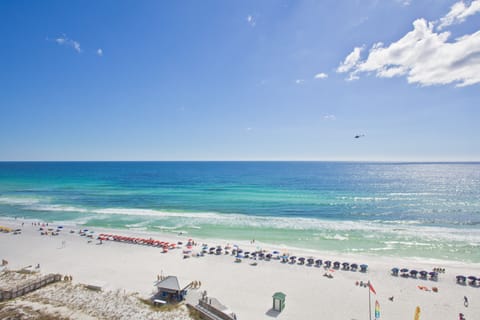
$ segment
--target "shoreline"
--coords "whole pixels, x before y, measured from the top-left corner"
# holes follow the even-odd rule
[[[377,293],[375,297],[382,307],[383,318],[398,319],[412,318],[416,305],[422,306],[422,319],[457,319],[459,312],[464,312],[466,319],[475,319],[474,314],[480,314],[480,288],[456,285],[454,277],[458,274],[480,276],[480,264],[453,261],[383,257],[360,254],[349,254],[289,248],[261,247],[266,250],[287,250],[298,256],[301,256],[369,264],[367,273],[338,270],[330,272],[335,279],[324,278],[325,268],[308,267],[304,265],[283,264],[276,260],[269,261],[257,260],[258,266],[250,266],[251,260],[235,263],[232,255],[208,255],[183,259],[182,249],[175,249],[163,254],[159,248],[104,240],[102,245],[97,245],[96,236],[101,233],[113,233],[126,236],[149,237],[174,243],[187,241],[190,236],[167,233],[94,228],[94,237],[89,244],[86,238],[78,235],[78,230],[84,226],[65,226],[58,236],[41,236],[37,226],[32,226],[33,220],[0,219],[0,225],[23,229],[18,235],[0,233],[0,257],[9,261],[9,268],[21,268],[28,265],[40,264],[42,273],[54,272],[73,275],[73,283],[106,282],[105,289],[137,292],[146,298],[153,293],[153,283],[159,275],[176,275],[182,283],[196,280],[202,282],[202,287],[236,313],[240,319],[269,319],[268,311],[271,307],[271,295],[278,290],[287,293],[286,308],[278,317],[283,319],[312,318],[320,308],[329,314],[340,313],[333,319],[362,319],[369,313],[365,308],[366,291],[355,285],[357,281],[371,281]],[[438,281],[423,280],[390,276],[391,267],[424,269],[428,271],[437,267],[447,268],[445,274],[440,274]],[[198,244],[207,243],[211,246],[224,245],[233,242],[219,239],[194,239]],[[255,250],[261,243],[250,244],[238,240],[236,243],[245,250]],[[417,286],[438,287],[438,293],[420,291]],[[463,296],[468,296],[471,302],[469,307],[465,308],[462,303]],[[350,307],[343,308],[347,300]],[[396,297],[393,302],[389,300],[390,296]]]
[[[332,237],[324,239],[315,239],[315,244],[322,241],[329,243],[339,242],[341,246],[332,246],[327,244],[331,248],[319,248],[309,245],[306,239],[296,239],[304,242],[295,241],[291,244],[285,244],[287,239],[282,239],[278,244],[274,239],[270,242],[262,241],[265,236],[255,237],[262,233],[262,230],[257,230],[252,232],[252,237],[255,238],[256,245],[273,250],[279,249],[304,253],[313,255],[319,253],[324,255],[361,256],[366,256],[372,259],[410,259],[422,261],[429,261],[433,263],[450,263],[454,262],[480,265],[479,255],[473,251],[477,246],[476,242],[469,243],[473,248],[466,249],[459,255],[455,252],[452,257],[435,257],[433,253],[436,249],[433,247],[426,251],[420,252],[416,252],[414,248],[409,255],[409,245],[417,245],[423,247],[423,243],[416,243],[422,239],[414,239],[410,240],[406,239],[401,240],[397,239],[382,241],[378,242],[379,248],[355,248],[345,251],[343,248],[353,240],[349,240],[345,242],[343,238],[337,234]],[[200,235],[185,230],[167,227],[140,227],[126,225],[112,228],[100,226],[90,225],[86,221],[66,220],[58,220],[52,219],[51,223],[57,225],[62,225],[78,229],[85,227],[108,232],[111,230],[116,230],[121,233],[145,235],[151,237],[166,237],[180,239],[190,237],[216,243],[240,243],[245,246],[249,246],[247,239],[230,238]],[[0,220],[10,221],[12,224],[16,221],[41,221],[36,219],[21,217],[11,217],[1,216]],[[402,252],[395,253],[398,248],[390,247],[390,243],[395,243],[396,246],[401,246],[404,241],[407,249]],[[425,230],[421,232],[442,233],[442,229]],[[451,247],[445,239],[441,241],[443,247]],[[307,237],[311,237],[311,230],[306,230]],[[226,231],[222,228],[221,232],[224,236]],[[376,231],[366,229],[366,233]],[[461,256],[470,258],[460,259]],[[469,250],[473,255],[468,255]],[[344,230],[338,233],[347,232]],[[441,254],[446,254],[443,250]],[[407,227],[402,230],[410,229]],[[294,237],[299,236],[295,233]]]

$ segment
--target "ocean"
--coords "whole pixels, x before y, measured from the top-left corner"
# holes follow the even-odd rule
[[[238,240],[252,240],[282,248],[292,247],[337,252],[369,254],[373,255],[480,262],[480,163],[403,163],[331,162],[0,162],[0,217],[37,219],[59,224],[77,224],[86,226],[187,234],[192,237]]]

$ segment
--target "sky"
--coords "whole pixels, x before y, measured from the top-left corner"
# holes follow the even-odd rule
[[[69,160],[259,160],[424,161],[480,161],[480,0],[466,1],[429,0],[257,1],[0,1],[0,161]]]

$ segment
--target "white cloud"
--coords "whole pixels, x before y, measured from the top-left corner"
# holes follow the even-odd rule
[[[103,51],[100,47],[98,50],[97,48],[96,54],[101,57],[103,56]]]
[[[66,35],[62,35],[61,37],[57,38],[54,40],[57,44],[67,46],[72,48],[79,53],[83,52],[82,51],[80,45],[80,43],[74,40],[69,39]]]
[[[305,82],[305,80],[303,79],[296,79],[295,82],[297,84],[301,84]]]
[[[246,19],[249,25],[253,27],[256,25],[256,21],[254,17],[252,15],[248,15]]]
[[[355,67],[360,59],[361,55],[361,51],[363,50],[363,47],[355,47],[354,49],[345,59],[340,65],[337,69],[337,72],[341,73],[350,71],[351,69]]]
[[[314,76],[314,79],[323,79],[328,78],[328,75],[327,74],[322,72],[323,73],[319,73]]]
[[[450,32],[434,32],[434,22],[429,22],[424,19],[417,19],[413,24],[413,29],[400,39],[386,47],[380,42],[373,45],[365,59],[361,61],[360,48],[355,48],[338,67],[337,72],[349,73],[348,81],[358,79],[360,73],[375,73],[377,77],[388,78],[399,76],[406,76],[409,83],[416,83],[424,86],[435,85],[442,85],[454,83],[458,86],[466,86],[480,83],[480,30],[472,34],[466,35],[449,42]]]
[[[250,127],[246,127],[248,128],[245,128],[245,131],[249,132],[253,130],[254,129]]]
[[[438,31],[448,26],[461,23],[465,21],[467,17],[475,14],[480,11],[480,0],[473,0],[468,7],[464,1],[459,1],[452,6],[448,14],[440,19],[440,23],[437,27]]]
[[[323,118],[325,120],[336,120],[336,116],[332,114],[326,114],[328,115],[324,115]]]

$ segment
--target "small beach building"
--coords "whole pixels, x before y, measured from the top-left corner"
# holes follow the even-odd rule
[[[156,296],[162,300],[169,301],[182,301],[186,295],[187,291],[188,285],[182,288],[180,285],[178,280],[176,276],[169,276],[165,278],[156,282],[155,285],[158,290]]]
[[[286,296],[284,293],[280,292],[276,292],[273,296],[273,310],[279,312],[281,312],[285,307],[285,300]]]

